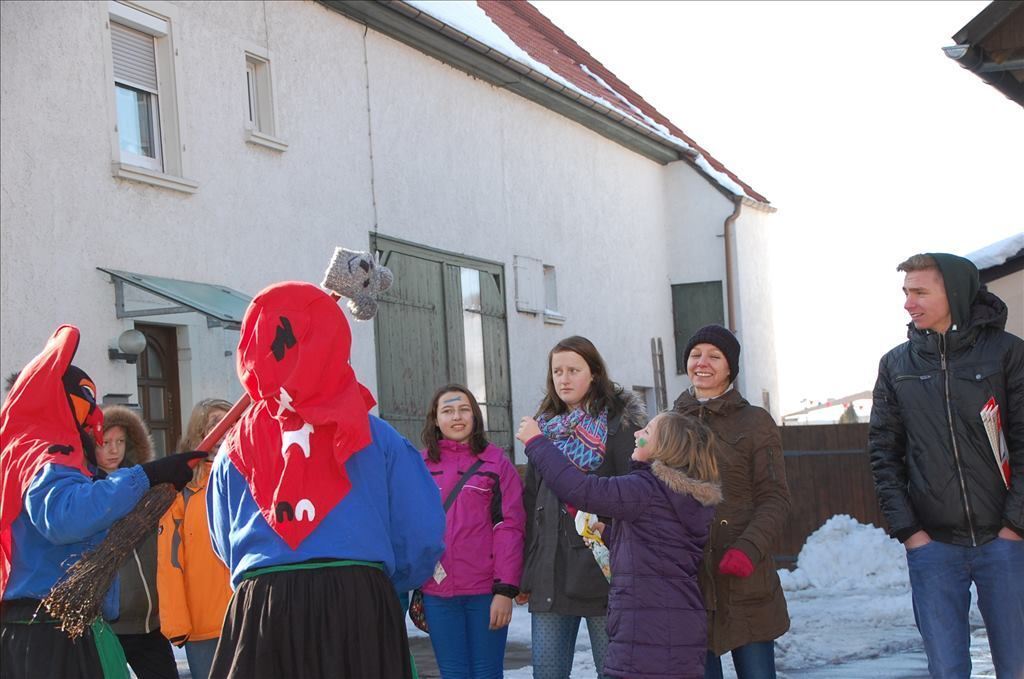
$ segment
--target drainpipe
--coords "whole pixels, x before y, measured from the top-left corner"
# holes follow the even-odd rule
[[[736,331],[734,308],[734,279],[732,261],[732,239],[733,225],[740,214],[742,203],[742,197],[733,195],[734,211],[724,221],[724,240],[725,262],[727,321],[727,326],[735,335]]]

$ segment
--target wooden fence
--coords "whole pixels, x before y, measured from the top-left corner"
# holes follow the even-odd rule
[[[835,514],[848,514],[860,522],[886,528],[876,497],[867,449],[868,423],[853,424],[790,426],[780,427],[785,455],[786,471],[792,502],[790,517],[783,534],[776,547],[775,560],[781,566],[792,567],[801,548],[809,535]]]

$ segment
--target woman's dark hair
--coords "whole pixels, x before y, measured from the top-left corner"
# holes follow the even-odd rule
[[[604,360],[592,342],[583,336],[570,336],[558,342],[549,353],[547,364],[546,393],[538,409],[537,415],[549,417],[567,412],[569,408],[558,396],[554,385],[551,367],[553,356],[558,353],[571,352],[578,354],[587,364],[593,377],[593,381],[582,403],[587,412],[592,415],[597,415],[603,410],[607,409],[609,418],[618,413],[622,407],[621,400],[618,396],[622,389],[610,379]]]
[[[421,437],[428,454],[428,459],[433,462],[439,462],[441,457],[439,443],[441,432],[437,425],[438,403],[441,397],[448,392],[457,392],[465,395],[471,406],[473,415],[473,428],[468,442],[472,455],[478,455],[484,451],[489,444],[484,431],[483,415],[478,402],[468,388],[460,384],[453,383],[444,386],[437,390],[431,399]]]

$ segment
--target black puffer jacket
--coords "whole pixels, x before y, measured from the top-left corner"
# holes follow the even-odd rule
[[[520,590],[530,593],[529,612],[546,612],[587,617],[607,615],[609,586],[592,553],[576,531],[574,517],[569,514],[565,506],[540,478],[532,461],[527,468],[524,499],[527,516],[524,568]],[[605,458],[594,474],[601,476],[618,476],[630,473],[635,432],[646,425],[646,414],[643,404],[630,390],[619,393],[623,408],[621,413],[609,419]]]
[[[882,358],[874,391],[870,433],[871,462],[878,496],[892,536],[903,541],[919,530],[925,530],[931,538],[951,544],[977,546],[993,540],[1004,525],[1024,535],[1024,340],[1004,331],[1007,307],[999,298],[982,289],[970,306],[970,319],[964,330],[952,329],[944,334],[918,330],[910,323],[909,341],[893,349]],[[1011,464],[1011,490],[1005,487],[979,414],[990,397],[999,404]]]

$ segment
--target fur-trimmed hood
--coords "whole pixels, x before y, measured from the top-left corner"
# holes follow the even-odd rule
[[[634,391],[622,388],[616,394],[622,406],[622,410],[619,416],[622,421],[635,428],[642,428],[646,426],[648,422],[648,415],[645,404],[637,395]]]
[[[114,426],[122,426],[126,433],[126,450],[124,459],[120,466],[128,467],[147,462],[152,460],[154,456],[153,445],[149,435],[148,429],[141,417],[135,411],[123,406],[114,405],[103,408],[104,421],[103,426],[104,432]]]
[[[692,479],[682,472],[656,460],[651,465],[652,473],[671,490],[677,493],[690,495],[704,506],[713,506],[722,502],[723,498],[720,484]]]

